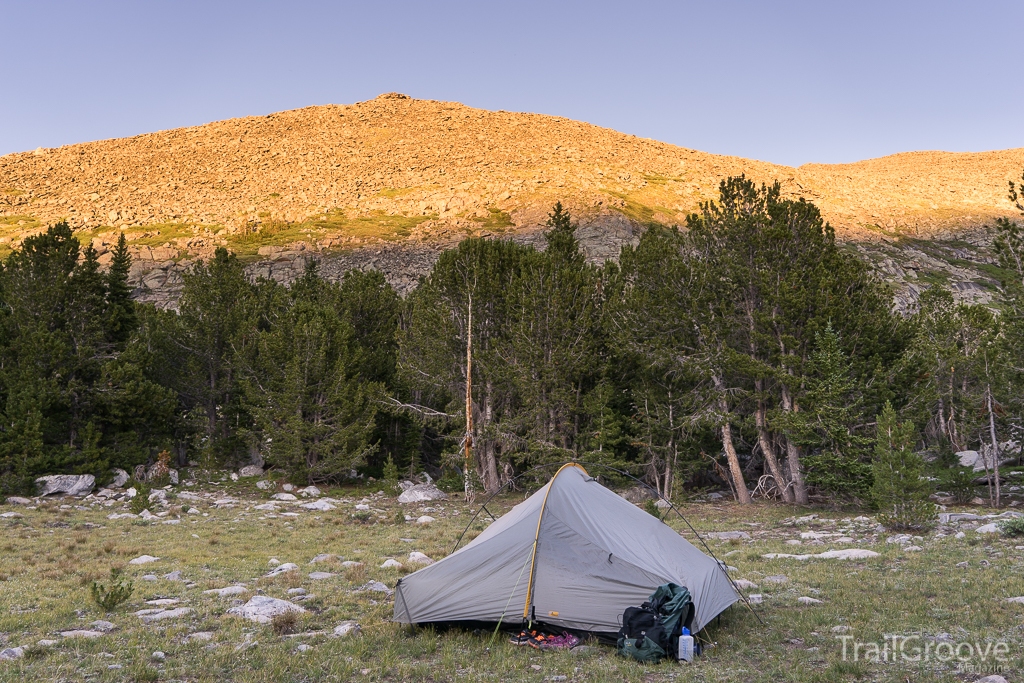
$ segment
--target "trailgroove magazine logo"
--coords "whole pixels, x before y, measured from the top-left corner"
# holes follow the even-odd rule
[[[835,636],[842,644],[842,660],[852,662],[880,663],[895,662],[918,663],[922,662],[957,663],[961,671],[970,672],[990,671],[995,672],[1003,670],[1011,661],[1009,644],[1003,641],[958,641],[926,638],[921,635],[885,635],[881,641],[858,641],[854,635]]]

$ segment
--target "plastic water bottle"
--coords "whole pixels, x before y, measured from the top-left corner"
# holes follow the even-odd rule
[[[678,657],[679,661],[692,662],[694,655],[694,640],[687,627],[683,627],[679,637],[678,650]]]

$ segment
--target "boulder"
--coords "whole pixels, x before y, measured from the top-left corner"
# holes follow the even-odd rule
[[[273,482],[266,480],[260,480],[256,485],[258,489],[264,490],[268,490],[274,487]]]
[[[311,485],[299,490],[300,495],[304,497],[317,497],[323,494],[322,493],[321,490],[316,487]]]
[[[262,467],[255,465],[249,465],[240,469],[238,473],[239,477],[245,478],[262,476],[265,473]]]
[[[308,577],[312,580],[323,580],[331,578],[335,575],[329,572],[315,571],[309,574]]]
[[[319,511],[327,511],[335,509],[335,506],[331,504],[328,500],[323,499],[299,505],[301,508]]]
[[[298,565],[288,562],[275,567],[272,571],[265,575],[267,577],[273,577],[287,572],[294,571],[299,569]]]
[[[416,519],[415,523],[419,525],[426,525],[436,521],[433,517],[427,515],[423,515]]]
[[[91,492],[95,485],[95,476],[87,475],[52,475],[41,477],[35,480],[40,496],[45,496],[55,494],[63,494],[71,496],[83,496]]]
[[[332,633],[336,636],[343,637],[351,635],[358,635],[361,631],[361,627],[359,623],[354,621],[349,620],[343,622],[336,627]]]
[[[0,661],[4,661],[20,659],[24,656],[24,649],[21,647],[16,647],[14,648],[7,648],[0,651]]]
[[[437,500],[448,500],[448,495],[432,484],[417,484],[403,491],[398,497],[398,502],[404,504],[422,502]]]
[[[735,586],[741,590],[749,590],[758,588],[758,584],[748,580],[744,579],[735,579]]]
[[[140,565],[158,561],[161,558],[148,555],[143,555],[129,561],[128,565],[129,564],[134,565]]]
[[[355,592],[360,592],[364,591],[384,593],[390,595],[394,592],[381,582],[372,580],[355,590]]]
[[[310,560],[309,564],[316,564],[320,562],[330,561],[335,555],[324,553],[317,555]]]
[[[767,559],[795,559],[801,561],[811,559],[837,559],[841,560],[862,559],[866,559],[878,557],[880,553],[864,549],[845,549],[824,552],[819,554],[810,554],[798,555],[778,553],[771,553],[761,556]]]
[[[414,551],[409,554],[409,558],[408,560],[410,564],[414,564],[429,565],[434,563],[434,560],[425,554],[417,551]]]
[[[211,595],[216,595],[220,597],[226,597],[236,595],[240,595],[244,593],[248,590],[245,586],[233,585],[218,589],[211,589],[203,591],[204,594]]]
[[[90,625],[94,630],[103,632],[108,633],[113,631],[117,629],[117,626],[111,622],[103,620],[98,620],[91,623]]]
[[[290,493],[282,492],[280,493],[276,493],[271,496],[271,499],[275,500],[286,501],[296,501],[297,497]]]
[[[998,524],[994,523],[990,523],[979,527],[975,529],[975,532],[980,534],[999,533],[1000,531]]]
[[[181,607],[169,610],[164,609],[150,610],[143,610],[140,612],[149,612],[146,614],[136,613],[144,624],[154,623],[153,622],[182,617],[192,612],[190,608]]]
[[[704,534],[709,538],[721,540],[748,540],[752,537],[747,532],[741,531],[723,531],[721,532],[711,532]]]
[[[802,604],[808,605],[812,605],[823,604],[823,600],[805,596],[797,597],[797,601]]]
[[[33,501],[28,498],[17,496],[10,496],[6,498],[6,503],[10,505],[18,505],[25,506],[32,505]]]
[[[21,513],[15,512],[7,512],[3,513],[0,513],[0,518],[5,519],[15,519],[25,517]]]
[[[401,569],[403,565],[399,562],[393,559],[388,558],[385,562],[379,567],[384,569],[389,568]]]
[[[89,639],[101,637],[105,634],[101,631],[78,629],[62,632],[59,634],[65,638],[85,638]]]
[[[288,601],[267,596],[258,595],[252,597],[247,603],[227,610],[227,613],[239,616],[254,622],[264,624],[270,623],[275,616],[288,613],[305,614],[305,609]]]
[[[129,481],[130,475],[125,470],[118,468],[114,468],[113,471],[114,475],[113,479],[108,486],[115,488],[121,488]]]

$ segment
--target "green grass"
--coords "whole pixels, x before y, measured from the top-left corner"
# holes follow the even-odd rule
[[[835,627],[864,642],[881,640],[887,634],[949,634],[956,642],[998,640],[1009,642],[1013,659],[1007,670],[1019,669],[1024,633],[1024,606],[1005,603],[1002,598],[1024,594],[1024,565],[1012,539],[968,531],[965,539],[926,537],[919,553],[906,552],[873,532],[874,524],[848,521],[858,512],[797,509],[780,505],[689,504],[681,508],[698,530],[745,530],[752,540],[708,542],[717,556],[740,570],[737,576],[759,583],[766,602],[756,607],[764,626],[742,604],[734,605],[699,636],[713,646],[692,665],[640,665],[617,657],[611,648],[547,653],[512,646],[483,632],[411,630],[391,622],[392,602],[377,594],[351,592],[372,578],[393,586],[405,570],[377,569],[388,556],[403,561],[413,549],[441,559],[468,521],[471,509],[457,499],[433,504],[436,522],[428,526],[396,523],[398,513],[421,515],[420,505],[400,506],[390,497],[374,496],[375,488],[331,490],[327,495],[346,500],[336,510],[273,518],[251,508],[269,497],[249,480],[208,484],[202,476],[200,489],[242,501],[233,510],[172,498],[169,519],[180,518],[178,526],[106,518],[113,508],[59,510],[59,502],[47,502],[36,511],[4,506],[24,514],[24,519],[0,519],[0,637],[7,637],[5,647],[31,646],[25,659],[0,663],[0,682],[72,680],[233,681],[539,681],[565,675],[569,681],[802,681],[945,681],[956,679],[956,663],[844,662]],[[358,620],[363,634],[343,639],[314,634],[292,638],[225,614],[233,599],[204,595],[201,591],[243,582],[249,591],[287,599],[289,588],[301,587],[314,594],[296,628],[301,633],[331,630],[343,620]],[[808,553],[846,546],[792,546],[784,543],[805,531],[848,532],[882,556],[862,561],[763,559],[768,552]],[[127,606],[108,615],[89,600],[90,582],[108,578],[111,567],[123,567],[137,588]],[[156,597],[177,598],[192,614],[146,626],[132,613]],[[94,640],[62,640],[57,632],[82,627],[99,618],[114,622],[119,629]],[[308,561],[320,552],[364,562],[365,567],[345,570],[336,561],[310,566]],[[300,571],[264,579],[271,558],[299,564]],[[141,580],[142,574],[164,575],[175,569],[196,584]],[[497,515],[505,512],[524,497],[522,492],[487,505]],[[372,509],[366,520],[355,519],[354,504],[369,497]],[[210,643],[184,642],[187,634],[199,631],[213,632]],[[157,555],[161,561],[136,567],[126,562],[141,554]],[[311,570],[336,572],[336,577],[316,582],[307,578]],[[822,605],[802,606],[795,598],[807,595],[823,600]],[[792,517],[813,512],[820,518],[796,526]],[[209,516],[184,514],[177,505],[193,505]],[[763,578],[783,573],[790,581],[772,585]],[[44,637],[60,641],[52,647],[33,647]],[[164,662],[150,661],[156,649],[167,654]],[[309,652],[296,653],[299,642],[313,646]],[[667,518],[671,527],[685,529],[679,519]],[[470,536],[485,528],[478,520]]]
[[[474,216],[469,219],[479,224],[481,228],[501,232],[507,228],[515,225],[509,214],[495,207],[488,207],[488,216],[484,217],[478,216]]]
[[[620,199],[626,204],[623,207],[613,206],[611,208],[621,213],[632,220],[643,225],[649,226],[654,225],[661,225],[661,223],[654,218],[658,214],[672,216],[676,214],[674,210],[661,206],[650,206],[633,199],[626,193],[609,190],[604,190],[605,193]]]

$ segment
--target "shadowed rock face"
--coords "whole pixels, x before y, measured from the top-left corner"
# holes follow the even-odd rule
[[[851,243],[897,288],[896,308],[910,311],[922,289],[941,283],[963,300],[984,301],[994,289],[979,266],[991,259],[985,224],[1015,213],[1006,196],[1007,180],[1021,176],[1024,149],[979,153],[916,152],[842,165],[809,164],[796,168],[686,149],[558,117],[474,109],[457,103],[417,100],[393,92],[355,105],[329,105],[0,157],[0,254],[62,218],[98,250],[101,265],[110,264],[112,244],[125,233],[135,262],[132,277],[138,299],[172,307],[180,290],[182,268],[224,246],[254,261],[249,273],[288,282],[300,274],[311,255],[321,259],[330,278],[352,267],[381,269],[402,293],[410,290],[443,250],[469,234],[538,242],[547,211],[559,199],[580,221],[579,237],[592,261],[614,258],[622,244],[636,240],[638,226],[650,221],[679,225],[701,202],[716,198],[721,179],[742,173],[758,182],[779,182],[785,196],[814,200],[841,240]]]

